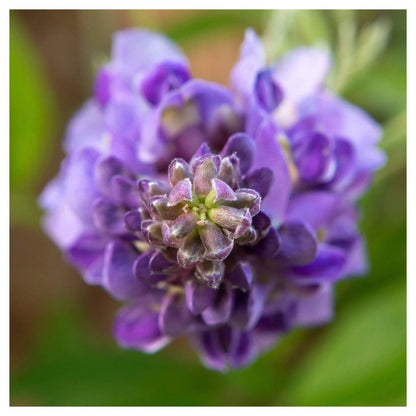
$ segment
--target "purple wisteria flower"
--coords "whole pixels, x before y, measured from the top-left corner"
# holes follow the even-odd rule
[[[154,353],[178,336],[188,336],[206,366],[221,371],[247,365],[294,327],[321,325],[333,317],[333,286],[339,279],[365,273],[367,267],[364,241],[357,227],[356,199],[365,192],[375,171],[384,164],[384,155],[376,146],[382,133],[379,125],[360,109],[336,96],[325,88],[325,79],[330,68],[330,56],[320,49],[300,48],[290,51],[275,63],[267,66],[262,42],[252,30],[247,30],[240,57],[231,73],[230,88],[193,78],[187,61],[177,46],[160,34],[132,28],[115,34],[111,61],[98,71],[92,95],[68,125],[64,146],[67,155],[56,178],[47,185],[39,201],[45,211],[44,229],[63,252],[67,260],[78,269],[87,283],[101,286],[115,298],[126,303],[116,317],[114,335],[120,346]]]

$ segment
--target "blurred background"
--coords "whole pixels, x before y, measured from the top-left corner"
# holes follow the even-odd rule
[[[398,405],[406,403],[406,11],[203,11],[10,11],[10,398],[10,405]],[[63,155],[61,141],[70,117],[90,95],[95,71],[109,57],[112,32],[133,25],[161,31],[175,40],[189,58],[194,76],[227,84],[229,71],[237,58],[245,27],[253,27],[263,37],[271,59],[297,45],[320,45],[332,49],[335,69],[329,78],[329,87],[364,109],[383,125],[385,133],[381,145],[388,155],[388,163],[378,174],[370,191],[360,202],[362,210],[361,228],[367,239],[371,270],[365,278],[350,279],[338,284],[336,294],[336,320],[322,328],[297,330],[248,368],[225,375],[206,370],[185,341],[178,340],[154,356],[118,349],[111,335],[113,316],[119,305],[101,289],[86,285],[75,271],[65,263],[60,252],[40,229],[41,212],[36,201],[41,189],[58,171]]]

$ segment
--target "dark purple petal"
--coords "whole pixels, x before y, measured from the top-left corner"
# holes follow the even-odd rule
[[[227,360],[222,347],[218,338],[218,335],[216,329],[211,331],[205,331],[201,333],[197,333],[196,340],[198,345],[202,360],[207,367],[214,369],[218,371],[225,371],[227,368]]]
[[[229,138],[222,152],[222,156],[230,156],[236,154],[239,159],[240,165],[240,169],[242,173],[246,173],[250,168],[253,162],[255,156],[256,148],[254,141],[250,136],[244,133],[237,133]]]
[[[354,148],[351,143],[346,140],[340,139],[335,140],[334,158],[335,157],[336,168],[335,173],[331,181],[327,185],[338,190],[343,189],[346,185],[350,183],[355,173],[355,163],[356,157]]]
[[[152,257],[153,257],[155,253],[155,249],[151,249],[139,255],[138,256],[133,265],[133,272],[137,279],[145,284],[147,284],[150,280],[150,276],[152,272],[150,268],[150,261]]]
[[[185,287],[185,291],[186,303],[188,308],[192,314],[197,315],[201,313],[206,307],[212,303],[215,297],[216,290],[210,287],[203,283],[193,280],[191,280],[186,283]]]
[[[267,69],[258,73],[257,76],[255,86],[255,91],[257,100],[261,107],[268,112],[274,111],[283,99],[283,91],[273,78],[271,69]]]
[[[234,287],[244,291],[249,291],[252,285],[253,279],[253,274],[249,264],[239,263],[234,269],[227,271],[225,278],[231,285],[234,289]]]
[[[103,232],[116,235],[126,233],[126,228],[124,223],[124,219],[123,212],[119,206],[110,201],[106,199],[101,198],[96,200],[93,206],[93,220],[96,227]]]
[[[261,333],[272,333],[276,334],[290,330],[294,326],[297,310],[297,304],[294,298],[286,294],[282,294],[269,305],[267,310],[263,313],[256,326],[256,330]]]
[[[171,269],[174,264],[169,260],[159,251],[155,251],[155,252],[151,258],[149,264],[150,269],[153,274],[162,274],[169,273],[169,269]]]
[[[229,318],[231,313],[232,307],[232,300],[233,302],[232,292],[229,288],[223,285],[216,291],[216,296],[214,302],[205,309],[201,313],[203,319],[206,324],[212,326],[227,322]]]
[[[172,294],[165,297],[163,301],[159,315],[159,326],[163,334],[170,336],[178,336],[187,332],[188,328],[192,321],[192,315],[188,309],[185,301],[185,297],[181,294]]]
[[[136,182],[130,179],[124,177],[120,175],[117,175],[112,178],[111,182],[114,193],[113,197],[121,204],[127,208],[130,209],[138,208],[139,204],[139,201]]]
[[[307,182],[317,181],[322,178],[326,171],[331,160],[332,153],[331,142],[325,135],[318,133],[303,136],[299,144],[294,147],[292,152],[293,158],[297,168],[298,173],[301,179]]]
[[[285,222],[278,230],[281,244],[276,258],[288,264],[295,265],[303,265],[309,263],[314,260],[317,252],[317,241],[313,231],[302,223],[292,222]]]
[[[148,74],[146,74],[141,84],[141,88],[142,92],[148,101],[153,105],[157,105],[161,100],[165,94],[179,87],[184,83],[189,80],[190,75],[187,67],[182,64],[174,62],[164,62],[155,67],[152,67]]]
[[[125,176],[127,172],[123,164],[119,159],[113,156],[109,156],[99,160],[96,164],[94,168],[94,179],[101,193],[102,193],[109,198],[113,198],[114,197],[111,180],[114,176],[119,175]]]
[[[265,291],[258,285],[253,285],[250,291],[233,290],[234,297],[233,302],[233,308],[231,316],[231,320],[233,327],[243,330],[250,330],[256,325],[263,311],[263,307],[265,300]]]
[[[268,232],[271,225],[271,221],[269,217],[261,211],[258,214],[253,217],[252,221],[252,225],[256,231],[259,238],[259,239],[264,237]]]
[[[145,352],[150,353],[156,352],[165,346],[171,340],[162,334],[159,328],[158,321],[158,314],[150,309],[143,308],[143,305],[131,305],[120,310],[117,315],[114,327],[114,335],[118,343],[121,347],[138,349]]]
[[[272,170],[268,168],[261,168],[253,171],[245,177],[245,183],[247,187],[253,189],[259,193],[263,199],[266,197],[273,183],[274,179]]]
[[[133,211],[129,211],[124,214],[124,222],[125,224],[130,230],[135,231],[140,231],[141,229],[141,223],[142,219],[140,214],[138,210],[131,210]]]
[[[116,298],[120,300],[131,299],[142,294],[146,288],[136,277],[133,272],[133,266],[137,256],[137,252],[125,243],[113,241],[107,247],[105,253],[103,276],[103,283],[105,288]]]
[[[230,354],[229,363],[232,368],[238,368],[243,367],[249,364],[253,361],[257,354],[257,350],[251,334],[247,332],[239,334],[236,342],[234,347]]]
[[[273,256],[278,252],[280,245],[280,240],[279,236],[277,232],[274,228],[270,228],[268,234],[255,245],[251,247],[246,247],[246,250],[251,254],[253,254],[262,258]]]

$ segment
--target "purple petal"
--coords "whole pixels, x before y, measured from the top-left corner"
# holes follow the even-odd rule
[[[78,217],[87,222],[92,222],[92,209],[95,199],[99,196],[94,179],[94,166],[98,158],[98,153],[92,149],[84,149],[79,152],[74,153],[68,161],[66,173],[64,180],[64,190],[65,198],[71,208]]]
[[[319,126],[321,132],[329,136],[336,137],[341,137],[350,140],[356,149],[361,149],[369,145],[373,145],[379,141],[381,137],[382,131],[379,125],[361,109],[326,91],[310,98],[301,105],[302,117],[313,117],[317,126]]]
[[[126,226],[129,229],[133,231],[140,231],[141,229],[141,223],[142,219],[140,214],[138,210],[131,210],[133,211],[129,211],[124,214],[124,222]]]
[[[187,330],[192,321],[192,316],[187,307],[184,296],[180,294],[173,294],[165,297],[163,301],[159,315],[159,326],[163,334],[170,336],[178,336],[184,334]]]
[[[243,330],[250,330],[256,325],[263,311],[263,307],[265,300],[265,293],[259,285],[253,285],[250,291],[234,290],[233,310],[232,311],[231,320],[233,327]]]
[[[314,260],[317,252],[317,241],[313,231],[301,223],[291,222],[287,222],[278,228],[281,243],[277,258],[285,263],[293,265],[301,265],[309,263]]]
[[[354,173],[354,164],[356,157],[354,148],[349,141],[342,139],[336,139],[335,142],[334,154],[336,166],[336,170],[332,179],[327,185],[338,190],[343,189],[346,185],[350,183],[353,177]]]
[[[134,181],[125,177],[117,175],[112,178],[111,182],[112,186],[114,192],[113,197],[116,201],[124,206],[129,209],[133,209],[138,208],[140,204],[137,189],[137,183]]]
[[[145,289],[145,286],[137,280],[133,272],[133,266],[138,256],[137,252],[127,244],[119,242],[113,241],[106,247],[104,263],[103,278],[103,285],[116,299],[120,300],[131,299],[142,294]]]
[[[285,54],[282,58],[278,60],[274,67],[274,78],[282,89],[284,94],[284,100],[296,104],[300,103],[302,100],[319,91],[330,68],[331,62],[329,54],[326,51],[313,48],[303,47],[299,47]]]
[[[222,154],[224,156],[230,156],[236,154],[239,159],[240,163],[240,169],[242,173],[246,173],[250,168],[253,162],[255,156],[256,148],[254,141],[250,136],[244,133],[236,133],[229,138],[226,144],[223,149]]]
[[[253,274],[249,265],[243,263],[239,263],[235,268],[227,272],[225,278],[231,285],[233,288],[237,288],[244,291],[249,291],[251,287],[253,280]]]
[[[253,254],[262,258],[273,256],[278,252],[280,245],[280,240],[279,236],[277,232],[274,228],[270,228],[268,234],[255,245],[251,247],[246,247],[246,249],[249,253]]]
[[[245,36],[241,49],[240,58],[231,71],[231,85],[239,100],[245,106],[251,98],[255,83],[257,74],[265,65],[266,58],[263,45],[260,39],[252,29],[246,29]]]
[[[223,349],[218,338],[217,330],[213,330],[211,331],[206,331],[199,333],[195,336],[196,340],[201,357],[201,359],[207,367],[214,369],[218,371],[225,371],[227,367],[227,358],[224,353]]]
[[[140,70],[148,68],[162,61],[167,60],[179,62],[186,64],[186,61],[178,47],[167,38],[160,34],[146,30],[140,29],[128,29],[117,32],[114,36],[113,41],[112,55],[113,61],[119,70],[126,76],[131,76]]]
[[[316,230],[318,230],[324,227],[331,222],[338,209],[340,201],[336,195],[332,193],[323,191],[311,191],[296,195],[290,200],[286,219],[289,221],[293,221],[302,222],[311,226]]]
[[[277,108],[283,98],[283,93],[279,85],[274,81],[271,69],[260,71],[257,75],[255,86],[256,97],[258,102],[265,111],[271,112]]]
[[[141,84],[141,91],[149,102],[153,105],[157,105],[165,95],[171,91],[180,87],[184,83],[190,79],[190,75],[187,67],[180,63],[172,62],[163,62],[156,67],[152,67],[150,71],[143,77]]]
[[[329,322],[333,316],[333,294],[332,285],[323,285],[318,292],[308,296],[304,296],[298,300],[295,322],[297,326],[311,326],[320,325]]]
[[[90,284],[102,284],[102,278],[103,256],[106,244],[106,240],[102,236],[94,234],[83,234],[66,250],[66,254],[68,261],[80,269],[86,282]]]
[[[133,305],[124,308],[119,311],[116,318],[114,328],[114,335],[121,347],[138,349],[148,353],[153,353],[164,347],[170,340],[170,339],[162,334],[159,328],[158,321],[158,314],[150,309],[143,308],[143,305]]]
[[[214,301],[205,309],[201,313],[203,319],[206,324],[212,326],[227,322],[231,314],[233,297],[232,299],[232,291],[223,284],[216,292],[216,296]]]
[[[295,279],[301,283],[306,283],[310,284],[315,283],[322,283],[335,281],[341,277],[341,272],[342,272],[346,262],[346,253],[340,249],[329,245],[321,244],[318,249],[316,257],[312,262],[306,265],[298,266],[293,267],[288,277]]]
[[[113,191],[111,184],[111,180],[114,176],[119,175],[125,176],[127,172],[123,164],[119,159],[111,156],[101,158],[95,165],[94,170],[94,179],[101,193],[102,193],[110,199],[114,196]]]
[[[191,280],[186,283],[185,288],[186,303],[188,308],[192,314],[197,315],[201,313],[204,309],[212,303],[215,297],[216,290],[212,288],[203,283],[200,283],[194,280]]]
[[[68,153],[88,147],[99,150],[103,150],[103,138],[105,130],[104,119],[103,113],[99,105],[92,100],[88,100],[81,108],[70,121],[66,132],[64,144],[65,149]]]
[[[153,249],[151,249],[138,256],[135,262],[134,261],[133,270],[134,274],[141,284],[145,286],[152,286],[156,285],[160,282],[166,280],[166,276],[163,270],[159,270],[162,266],[159,261],[160,252]],[[166,263],[163,265],[166,266]]]
[[[93,206],[93,220],[96,227],[100,230],[106,233],[113,234],[111,235],[125,234],[127,230],[125,226],[123,212],[119,206],[108,200],[101,198],[96,200]]]
[[[247,188],[251,188],[258,192],[263,199],[267,196],[272,185],[274,180],[274,178],[272,170],[266,167],[266,168],[257,169],[253,171],[245,177],[245,181]]]
[[[283,219],[291,189],[291,181],[287,164],[282,147],[276,138],[279,136],[275,126],[270,123],[263,123],[257,130],[254,137],[256,142],[257,151],[255,160],[252,169],[254,170],[266,167],[270,169],[273,173],[274,180],[266,198],[263,201],[262,210],[272,218],[279,221]]]
[[[302,138],[302,139],[293,149],[292,155],[297,168],[298,173],[301,179],[308,182],[318,181],[325,173],[331,159],[331,143],[327,137],[319,133],[307,135]]]

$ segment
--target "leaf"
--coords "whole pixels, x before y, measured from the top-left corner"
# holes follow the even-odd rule
[[[405,405],[404,393],[406,388],[406,334],[405,295],[404,284],[395,284],[394,286],[385,288],[376,295],[361,300],[354,305],[350,304],[344,316],[338,316],[331,330],[327,332],[316,348],[302,364],[294,376],[286,397],[289,402],[299,406],[306,405],[326,406],[393,405]]]
[[[51,91],[44,74],[40,59],[30,38],[12,12],[10,24],[10,185],[12,190],[28,190],[36,181],[45,165],[45,161],[50,152],[51,140],[51,129],[54,123],[54,117]]]

